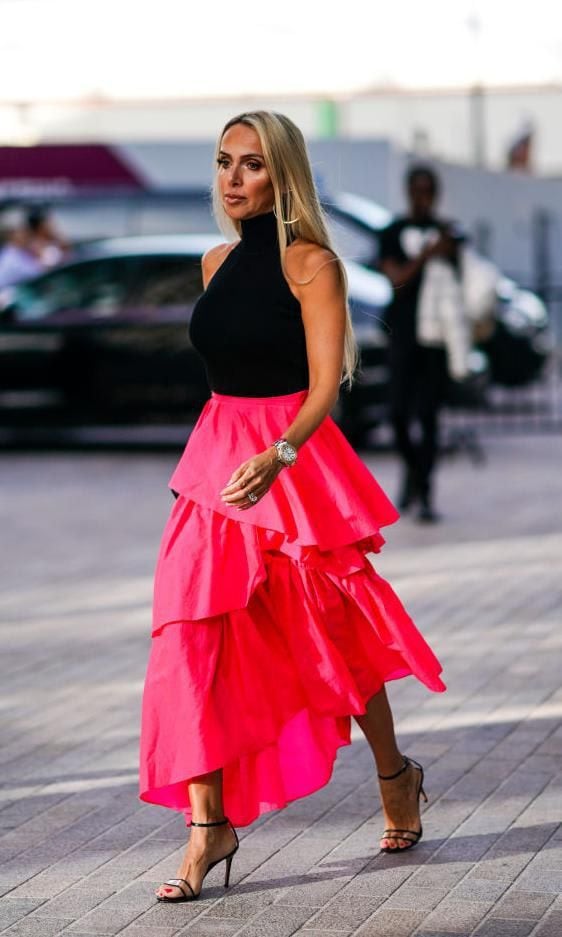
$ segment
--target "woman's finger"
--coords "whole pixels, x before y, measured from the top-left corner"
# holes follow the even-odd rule
[[[246,468],[241,468],[235,473],[225,487],[220,493],[221,496],[227,493],[237,492],[238,491],[250,482],[251,478],[250,473],[246,474]]]
[[[257,457],[242,464],[232,475],[230,480],[220,493],[221,498],[228,503],[235,503],[246,498],[248,488],[267,482],[268,487],[279,474],[279,467],[277,463],[272,463],[269,457],[265,463],[263,458]]]
[[[222,500],[229,504],[238,504],[247,500],[248,492],[253,491],[255,486],[249,485],[235,491],[222,495]]]
[[[223,496],[223,500],[227,503],[233,505],[238,506],[247,502],[249,493],[256,494],[259,496],[269,490],[272,480],[264,475],[255,476],[241,488],[231,494],[227,494]]]
[[[256,482],[253,476],[244,476],[240,480],[225,488],[221,494],[222,499],[229,502],[240,500],[247,496],[247,491],[256,486]]]
[[[254,489],[249,492],[255,496],[257,500],[250,500],[247,493],[244,500],[241,504],[237,505],[237,510],[241,511],[248,510],[256,505],[267,492],[268,492],[269,488],[265,486],[259,487],[261,488]]]

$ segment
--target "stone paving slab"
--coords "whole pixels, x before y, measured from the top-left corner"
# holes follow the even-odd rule
[[[394,585],[444,663],[448,693],[434,696],[410,679],[389,687],[403,748],[425,763],[430,803],[424,811],[424,839],[410,855],[376,855],[381,822],[371,755],[356,729],[352,746],[341,750],[330,785],[241,831],[241,849],[233,864],[233,888],[223,891],[220,868],[210,872],[202,898],[196,903],[163,907],[154,901],[154,887],[175,873],[186,833],[179,815],[138,802],[136,772],[140,696],[148,651],[152,578],[161,530],[172,501],[165,487],[176,459],[175,454],[8,454],[0,464],[0,522],[9,535],[0,546],[4,585],[0,598],[1,705],[3,714],[0,789],[0,933],[6,935],[97,937],[122,934],[132,937],[283,937],[295,934],[326,937],[555,937],[562,935],[562,693],[560,675],[562,637],[562,438],[486,438],[487,463],[475,469],[463,456],[444,462],[438,483],[443,524],[424,528],[407,518],[385,531],[387,546],[374,564]],[[397,485],[397,463],[389,456],[368,456],[368,464],[392,497]]]

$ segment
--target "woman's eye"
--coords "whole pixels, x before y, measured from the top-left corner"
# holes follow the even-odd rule
[[[253,160],[248,160],[246,165],[250,170],[254,171],[258,171],[262,168],[262,164],[257,161]],[[216,159],[217,165],[223,168],[227,168],[229,165],[229,160],[224,157],[220,157]]]

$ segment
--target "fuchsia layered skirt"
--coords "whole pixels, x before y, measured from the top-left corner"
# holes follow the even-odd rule
[[[366,554],[378,552],[384,542],[379,529],[396,521],[399,514],[329,416],[300,450],[296,466],[282,471],[267,494],[250,510],[242,512],[220,500],[219,493],[239,464],[270,446],[290,425],[307,395],[305,391],[280,397],[244,398],[215,394],[206,404],[168,485],[178,494],[164,530],[154,580],[153,638],[144,691],[140,767],[140,799],[185,812],[187,823],[191,817],[187,781],[222,767],[225,811],[235,826],[247,825],[263,812],[277,809],[324,786],[330,778],[338,748],[350,742],[350,715],[365,713],[365,703],[388,681],[413,674],[432,691],[444,691],[440,665],[388,583],[375,572]]]

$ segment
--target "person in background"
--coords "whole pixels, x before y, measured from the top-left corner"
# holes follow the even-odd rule
[[[47,209],[40,207],[34,207],[24,216],[20,210],[12,211],[2,218],[2,233],[0,251],[0,289],[20,283],[41,273],[65,259],[70,252],[70,246],[56,230],[51,220]]]
[[[0,251],[0,289],[19,283],[40,273],[43,269],[40,259],[30,244],[28,230],[19,213],[12,212],[2,218],[2,233]]]
[[[425,266],[432,258],[439,258],[456,267],[458,240],[454,224],[436,218],[435,205],[439,195],[439,180],[433,169],[425,165],[416,165],[409,170],[405,179],[409,207],[406,215],[395,220],[381,232],[378,263],[380,269],[390,280],[394,288],[394,297],[388,309],[388,323],[390,379],[389,403],[396,448],[403,462],[403,475],[398,501],[399,510],[405,511],[417,503],[419,508],[418,519],[423,522],[433,522],[439,519],[433,504],[433,474],[438,448],[438,416],[444,397],[448,379],[446,350],[443,344],[421,345],[418,336],[418,306]],[[417,440],[411,435],[415,421],[420,426]]]
[[[38,256],[43,268],[48,268],[62,262],[70,252],[70,245],[55,227],[48,209],[44,207],[38,206],[32,208],[28,213],[26,221],[27,236],[30,249]]]

